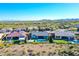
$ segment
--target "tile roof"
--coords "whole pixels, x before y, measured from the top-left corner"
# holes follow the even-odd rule
[[[17,37],[22,36],[26,37],[26,36],[25,32],[21,32],[13,31],[15,32],[12,32],[6,36],[9,37],[14,37],[19,36]]]
[[[31,34],[33,35],[40,36],[48,36],[48,33],[45,31],[42,32],[40,31],[36,32],[32,32]]]
[[[56,36],[75,36],[74,32],[73,32],[63,29],[59,30],[54,31]]]

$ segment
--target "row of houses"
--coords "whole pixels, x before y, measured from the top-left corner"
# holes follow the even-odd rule
[[[46,42],[47,41],[49,36],[52,36],[52,40],[62,40],[71,41],[78,40],[78,36],[76,38],[76,33],[78,35],[79,33],[79,32],[73,32],[66,29],[57,29],[59,30],[51,31],[37,31],[27,32],[23,30],[17,30],[19,31],[13,30],[15,31],[10,31],[0,32],[0,39],[4,41],[7,40],[8,42],[12,42],[12,40],[18,40],[22,42],[23,41],[33,42],[34,40],[38,42]]]
[[[72,42],[76,43],[76,40],[78,45],[79,43],[79,32],[76,32],[70,31],[66,29],[57,29],[59,30],[51,31],[45,31],[41,32],[37,31],[35,32],[31,32],[31,39],[35,39],[39,42],[43,42],[47,41],[49,36],[52,36],[52,40],[64,40],[68,41],[72,43]]]

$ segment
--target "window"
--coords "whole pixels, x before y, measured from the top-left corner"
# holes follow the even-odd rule
[[[5,37],[1,40],[6,40],[6,37]]]
[[[60,39],[60,36],[56,36],[57,39]]]
[[[55,34],[53,33],[51,34],[53,38],[55,38]]]
[[[68,39],[68,37],[64,36],[63,35],[62,39]]]
[[[38,39],[44,39],[44,36],[38,36]]]
[[[32,35],[32,39],[36,39],[38,37],[36,35]]]
[[[24,36],[20,36],[20,38],[24,38]]]
[[[11,37],[7,37],[7,40],[11,40]]]
[[[18,40],[20,38],[18,37],[13,37],[13,40]]]
[[[74,40],[74,37],[70,37],[70,41]]]

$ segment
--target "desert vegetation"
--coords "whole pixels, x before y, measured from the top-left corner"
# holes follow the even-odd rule
[[[3,56],[16,56],[14,55],[19,56],[79,56],[79,45],[75,44],[25,44],[21,45],[13,45],[8,47],[0,48],[0,55]]]
[[[5,28],[24,28],[28,29],[28,27],[37,27],[41,29],[41,28],[44,29],[48,29],[53,30],[61,28],[73,27],[75,24],[79,24],[79,21],[74,20],[76,21],[73,21],[72,20],[70,21],[57,20],[52,20],[54,21],[50,20],[41,20],[39,21],[12,21],[14,22],[10,21],[0,22],[0,29]]]

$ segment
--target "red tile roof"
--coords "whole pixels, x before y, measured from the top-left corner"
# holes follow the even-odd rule
[[[15,32],[12,32],[6,36],[9,37],[14,37],[19,36],[17,37],[22,36],[26,36],[24,37],[28,36],[24,33],[26,32],[21,32],[13,31]]]

